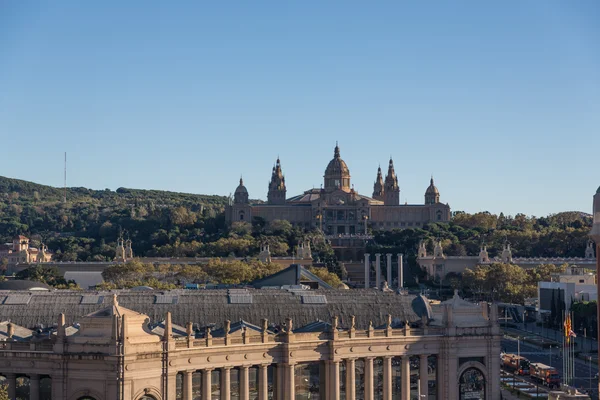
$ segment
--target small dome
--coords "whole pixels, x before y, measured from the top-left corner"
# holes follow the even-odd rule
[[[327,176],[336,175],[341,176],[345,176],[349,175],[349,169],[345,161],[341,159],[340,152],[337,143],[334,152],[334,157],[329,163],[326,169],[325,174]]]
[[[426,193],[427,194],[432,194],[439,195],[439,192],[437,188],[434,184],[433,178],[431,178],[429,187],[427,188]]]
[[[240,182],[238,187],[236,188],[235,192],[236,194],[240,193],[244,193],[247,194],[248,192],[246,188],[243,183],[243,179],[241,178],[240,177]]]
[[[600,187],[599,187],[596,192],[598,194],[600,194]]]

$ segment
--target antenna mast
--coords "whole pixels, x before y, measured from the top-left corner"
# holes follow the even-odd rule
[[[66,185],[67,179],[67,154],[65,151],[64,156],[64,189],[63,202],[66,203],[67,199],[67,189]]]

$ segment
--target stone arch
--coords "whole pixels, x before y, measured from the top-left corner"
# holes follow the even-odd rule
[[[458,395],[459,400],[461,399],[460,395],[461,385],[461,381],[465,372],[471,370],[475,370],[480,373],[483,377],[484,381],[484,395],[486,400],[490,397],[490,393],[489,384],[490,382],[486,366],[479,362],[475,361],[469,361],[460,366],[457,372],[457,387],[459,392]]]
[[[133,397],[134,400],[145,400],[149,399],[162,400],[162,397],[159,390],[157,388],[153,387],[147,387],[137,392]]]
[[[68,397],[69,400],[103,400],[104,398],[102,394],[94,390],[90,389],[79,389]]]

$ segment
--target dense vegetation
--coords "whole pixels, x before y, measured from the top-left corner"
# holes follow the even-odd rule
[[[257,218],[252,224],[238,223],[230,228],[226,227],[223,210],[227,202],[227,197],[186,194],[151,190],[124,189],[99,191],[82,188],[67,188],[67,203],[62,202],[63,190],[33,183],[0,177],[0,239],[7,243],[16,233],[32,237],[34,246],[44,240],[59,261],[114,259],[116,239],[121,235],[132,239],[134,254],[142,256],[169,257],[213,256],[226,257],[233,255],[239,257],[256,256],[262,244],[269,244],[273,256],[291,256],[298,243],[310,238],[316,258],[333,268],[336,262],[331,247],[317,231],[307,232],[294,227],[286,221],[274,221],[268,224]],[[570,212],[538,218],[519,214],[513,217],[484,212],[473,214],[455,212],[452,222],[445,224],[432,223],[420,229],[411,229],[374,232],[374,240],[367,245],[370,253],[404,253],[407,261],[416,276],[423,273],[416,268],[416,252],[419,242],[424,240],[431,252],[434,240],[441,240],[446,255],[477,255],[482,243],[487,244],[490,257],[497,256],[506,240],[511,243],[514,257],[583,256],[592,218],[584,213]]]

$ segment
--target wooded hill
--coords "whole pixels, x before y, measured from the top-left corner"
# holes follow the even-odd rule
[[[115,191],[67,188],[67,203],[62,202],[63,190],[20,180],[0,177],[0,240],[7,243],[16,234],[27,235],[35,241],[44,240],[59,261],[113,259],[115,243],[120,234],[132,239],[135,255],[171,257],[212,256],[224,257],[233,254],[239,257],[256,256],[262,243],[268,243],[274,255],[290,255],[297,243],[310,236],[322,260],[333,261],[331,248],[317,232],[305,232],[284,221],[275,221],[269,225],[257,218],[252,224],[237,224],[230,229],[225,226],[224,208],[227,203],[227,197],[120,188]],[[411,229],[374,232],[374,240],[367,246],[370,253],[405,253],[410,264],[414,264],[414,259],[419,241],[425,240],[431,252],[434,240],[441,240],[447,255],[477,255],[481,244],[486,243],[491,257],[498,255],[505,241],[511,242],[514,257],[583,257],[592,221],[591,215],[579,212],[568,212],[537,218],[518,214],[514,216],[497,215],[486,212],[471,214],[457,211],[449,224],[432,223],[420,229]]]

